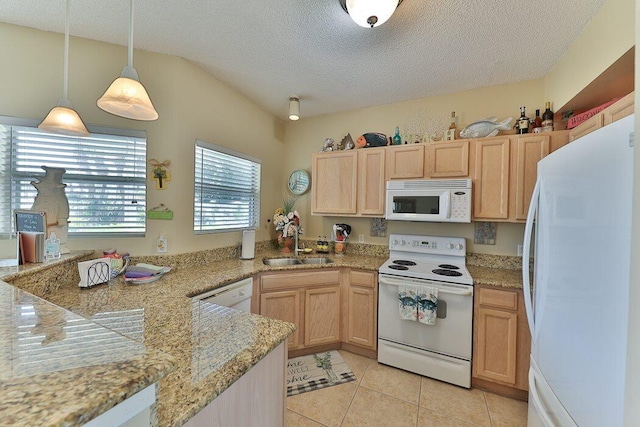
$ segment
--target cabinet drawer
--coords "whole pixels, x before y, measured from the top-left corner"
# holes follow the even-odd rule
[[[349,276],[349,284],[352,286],[360,286],[365,287],[374,288],[376,284],[376,277],[375,273],[362,271],[351,270]]]
[[[498,307],[513,310],[517,310],[517,293],[512,291],[506,291],[494,289],[480,288],[478,291],[478,301],[480,305]]]
[[[313,271],[289,272],[264,275],[260,277],[261,290],[266,291],[289,288],[293,288],[305,286],[317,286],[336,285],[340,283],[340,270],[327,270],[319,271],[315,270]]]

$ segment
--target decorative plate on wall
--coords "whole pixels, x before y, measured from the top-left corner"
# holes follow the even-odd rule
[[[294,194],[299,195],[304,194],[308,190],[310,182],[310,178],[308,173],[304,170],[296,170],[291,173],[288,182],[288,187],[290,191]]]

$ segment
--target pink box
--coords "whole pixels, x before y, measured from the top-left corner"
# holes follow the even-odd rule
[[[606,103],[574,116],[568,119],[567,129],[572,129],[586,120],[592,117],[614,103],[621,98],[615,98],[615,99]]]

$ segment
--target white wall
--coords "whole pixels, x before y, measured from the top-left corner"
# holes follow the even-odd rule
[[[71,37],[70,46],[69,97],[86,124],[146,130],[148,139],[148,157],[162,161],[171,159],[171,180],[164,191],[155,190],[155,181],[149,179],[147,186],[147,204],[149,208],[163,203],[175,212],[173,221],[147,220],[147,238],[103,239],[71,238],[68,246],[72,249],[91,249],[100,250],[112,247],[137,255],[155,253],[155,240],[163,232],[168,239],[169,253],[179,253],[238,244],[242,238],[239,232],[195,236],[192,230],[193,208],[194,143],[196,138],[243,152],[262,160],[262,219],[264,224],[281,200],[281,160],[284,149],[284,124],[246,98],[182,58],[135,50],[134,64],[160,115],[156,122],[138,122],[113,116],[97,108],[96,101],[108,86],[120,73],[127,60],[126,47]],[[0,50],[7,59],[0,68],[2,91],[0,99],[0,115],[29,118],[41,120],[62,95],[63,35],[0,23]],[[271,239],[271,229],[263,227],[257,233],[257,240]]]

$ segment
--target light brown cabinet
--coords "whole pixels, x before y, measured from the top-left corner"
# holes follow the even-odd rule
[[[466,178],[470,176],[469,169],[469,140],[459,140],[457,141],[444,141],[434,142],[427,145],[425,166],[425,178],[435,179]]]
[[[541,134],[531,134],[529,135],[519,135],[513,138],[515,152],[512,156],[512,169],[514,172],[512,175],[512,185],[511,190],[513,194],[511,198],[512,202],[513,215],[513,219],[518,220],[526,220],[531,197],[533,193],[537,175],[537,162],[539,161],[550,153],[550,136]]]
[[[359,215],[366,216],[384,216],[385,202],[385,169],[386,151],[383,146],[382,148],[369,148],[357,151],[358,160],[357,181],[358,188],[357,211]]]
[[[268,317],[296,324],[297,329],[289,340],[289,350],[298,349],[321,342],[340,342],[339,323],[340,309],[340,271],[336,269],[324,269],[320,271],[271,272],[259,274],[259,284],[260,301],[259,314]],[[322,326],[313,326],[310,330],[310,325],[322,322]],[[325,325],[326,318],[334,323]],[[327,309],[325,313],[319,313],[325,308]],[[329,300],[333,305],[328,305]]]
[[[474,140],[474,152],[473,197],[473,219],[490,221],[495,220],[507,220],[509,216],[509,203],[510,139],[506,137],[497,138],[481,139]]]
[[[357,270],[349,270],[349,279],[346,284],[347,294],[345,303],[345,342],[363,347],[368,349],[375,350],[377,346],[377,286],[376,273],[372,272]]]
[[[337,152],[315,153],[312,159],[312,214],[351,216],[383,216],[385,199],[386,150],[382,147]]]
[[[530,346],[531,339],[527,323],[522,290],[510,289],[501,289],[479,286],[476,290],[474,301],[474,333],[473,342],[474,346],[472,374],[474,385],[522,398],[528,389],[528,378]]]
[[[634,92],[631,92],[600,112],[594,115],[577,126],[570,130],[569,140],[573,141],[594,131],[602,127],[612,123],[622,118],[634,113]]]
[[[339,283],[332,287],[308,289],[305,290],[305,319],[304,346],[310,346],[340,342],[340,290]]]
[[[387,180],[400,179],[420,179],[424,177],[424,163],[425,149],[424,144],[405,144],[407,145],[389,146],[386,150],[386,157],[387,171],[386,176]]]
[[[312,190],[311,194],[312,200],[312,213],[319,214],[353,215],[357,214],[357,172],[358,160],[357,151],[350,150],[341,152],[315,153],[312,158],[312,178],[311,182]]]
[[[264,316],[294,323],[298,327],[289,340],[289,350],[293,351],[293,356],[333,348],[337,349],[343,347],[373,358],[377,347],[377,272],[345,268],[339,269],[327,269],[296,271],[265,272],[258,275],[259,306],[257,312]]]

